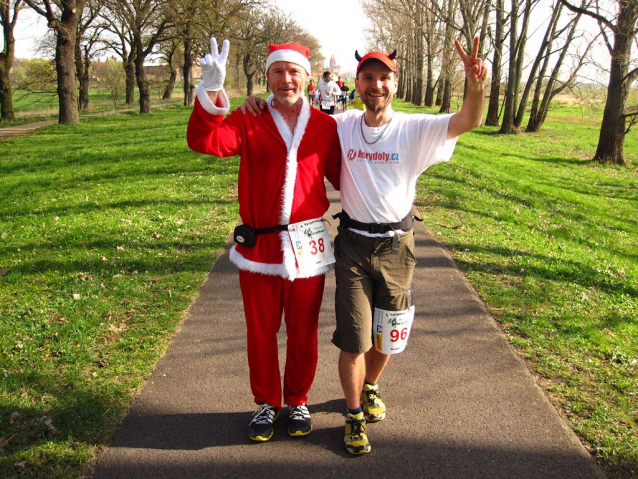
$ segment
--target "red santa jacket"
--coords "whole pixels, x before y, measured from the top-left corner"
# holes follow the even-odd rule
[[[280,113],[270,107],[256,117],[236,111],[225,117],[229,104],[226,94],[222,90],[216,106],[211,102],[203,89],[198,88],[195,106],[188,123],[187,138],[189,147],[195,151],[220,157],[240,155],[238,190],[241,220],[245,224],[258,229],[299,222],[323,216],[329,206],[323,176],[338,190],[341,155],[336,123],[331,117],[311,107],[304,98],[294,135],[289,129]],[[230,258],[240,269],[292,279],[303,276],[299,274],[287,230],[258,236],[254,247],[248,248],[237,243],[231,251]],[[312,274],[324,274],[328,268],[324,268]]]

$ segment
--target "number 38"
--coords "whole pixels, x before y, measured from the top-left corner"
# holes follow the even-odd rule
[[[323,253],[325,251],[325,247],[323,238],[319,238],[319,240],[318,241],[310,240],[309,244],[311,248],[311,255],[315,255],[319,252]]]

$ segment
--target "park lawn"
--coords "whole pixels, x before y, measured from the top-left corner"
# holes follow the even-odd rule
[[[83,120],[79,126],[49,126],[32,135],[0,142],[0,311],[0,477],[79,477],[112,437],[132,398],[145,382],[186,313],[210,269],[221,253],[239,213],[236,200],[237,158],[217,160],[188,150],[185,139],[189,108],[172,107],[141,116],[134,112]]]
[[[85,120],[78,127],[51,126],[32,136],[1,142],[0,185],[0,304],[2,309],[0,383],[0,477],[78,477],[113,435],[130,401],[152,371],[222,248],[238,215],[236,201],[237,160],[214,160],[188,151],[184,138],[189,109],[177,107],[142,116],[133,113]],[[638,287],[636,218],[638,145],[631,134],[625,149],[634,166],[620,168],[589,163],[599,132],[595,124],[568,108],[568,115],[547,123],[539,135],[500,136],[491,128],[482,128],[461,137],[452,162],[430,168],[419,180],[417,205],[437,238],[449,249],[518,351],[527,359],[549,395],[606,470],[622,477],[637,476],[638,444],[636,429]],[[399,101],[396,109],[424,111]]]
[[[0,128],[30,123],[45,120],[58,120],[59,101],[55,91],[43,93],[32,93],[21,90],[13,90],[15,120],[0,122]],[[80,111],[80,115],[91,113],[112,111],[114,107],[109,91],[105,89],[91,88],[89,92],[89,109]],[[153,107],[159,107],[183,102],[183,95],[180,89],[176,87],[170,100],[162,100],[160,91],[152,90],[152,99]],[[125,105],[125,93],[120,94],[115,107],[116,110],[136,110],[140,107],[137,98],[138,91],[136,91],[136,101],[131,105]]]
[[[541,386],[611,477],[638,477],[638,238],[638,144],[635,133],[628,135],[624,151],[631,165],[620,167],[590,162],[598,142],[599,127],[586,115],[578,115],[579,108],[558,106],[539,134],[499,135],[496,128],[483,127],[460,138],[452,162],[432,167],[419,179],[416,205],[435,236],[450,252],[510,340],[536,374]]]

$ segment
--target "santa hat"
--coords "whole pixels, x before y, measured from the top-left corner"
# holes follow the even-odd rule
[[[311,70],[309,59],[309,48],[296,42],[275,45],[277,44],[269,44],[269,52],[266,63],[266,73],[272,64],[272,63],[280,61],[290,62],[300,65],[310,76]]]
[[[396,74],[398,70],[395,60],[397,54],[397,50],[394,50],[391,54],[387,54],[383,52],[379,51],[373,51],[366,54],[365,56],[361,57],[357,50],[355,53],[355,57],[359,63],[357,67],[356,74],[357,75],[364,64],[370,61],[376,60],[381,62],[385,65],[392,71]]]

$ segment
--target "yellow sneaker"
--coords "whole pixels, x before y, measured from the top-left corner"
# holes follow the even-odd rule
[[[363,390],[361,396],[361,405],[367,422],[377,422],[386,418],[386,407],[381,398],[381,396],[378,390],[378,385],[374,385],[364,384]]]
[[[362,411],[356,415],[348,413],[346,419],[344,438],[345,447],[348,452],[355,455],[365,454],[371,451],[371,447],[366,436],[366,421]]]

